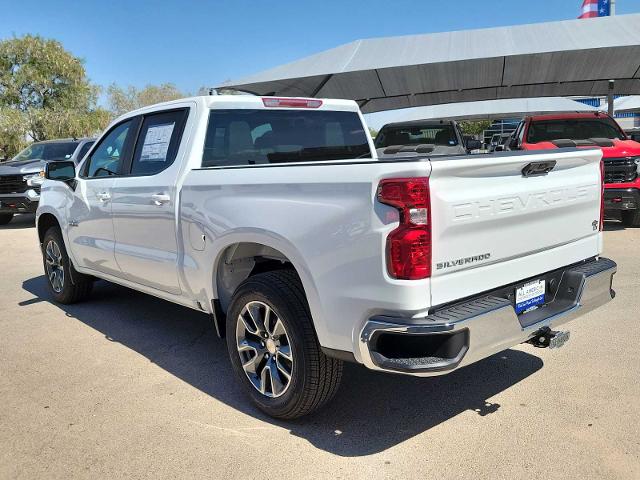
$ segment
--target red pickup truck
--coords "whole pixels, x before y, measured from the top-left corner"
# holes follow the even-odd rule
[[[509,150],[540,150],[564,148],[587,148],[600,147],[603,152],[605,190],[605,211],[609,214],[619,210],[624,226],[640,227],[640,143],[630,140],[614,119],[603,113],[596,112],[592,113],[575,113],[531,116],[525,117],[514,132],[509,143]]]

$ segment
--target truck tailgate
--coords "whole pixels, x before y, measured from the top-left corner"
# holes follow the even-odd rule
[[[526,153],[469,156],[461,158],[433,159],[430,180],[432,234],[432,271],[431,292],[433,305],[445,303],[527,278],[598,255],[601,249],[601,236],[599,229],[601,185],[600,172],[601,150],[594,149],[532,154]],[[552,171],[544,175],[524,176],[523,169],[533,162],[557,161]]]

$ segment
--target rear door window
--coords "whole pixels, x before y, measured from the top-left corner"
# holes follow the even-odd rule
[[[169,167],[175,160],[188,110],[188,108],[145,115],[138,137],[131,167],[131,175],[151,175],[159,173]]]
[[[372,157],[367,136],[359,116],[356,112],[283,110],[211,110],[202,161],[202,167],[250,165],[278,163],[342,160]]]

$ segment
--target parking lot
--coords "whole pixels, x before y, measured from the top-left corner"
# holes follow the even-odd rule
[[[318,414],[292,422],[274,421],[252,408],[233,379],[224,344],[217,339],[208,316],[103,281],[96,284],[91,302],[62,307],[49,302],[32,217],[22,216],[0,229],[2,310],[0,324],[0,478],[224,478],[228,477],[399,478],[640,478],[640,327],[637,320],[640,307],[640,230],[623,229],[618,222],[607,222],[605,252],[620,265],[615,280],[616,300],[569,325],[571,339],[562,349],[552,351],[523,345],[441,378],[421,379],[373,373],[355,365],[348,365],[338,398]]]

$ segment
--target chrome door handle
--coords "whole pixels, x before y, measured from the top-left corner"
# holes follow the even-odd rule
[[[111,195],[107,192],[99,192],[101,193],[97,193],[96,196],[101,202],[105,202],[110,200],[111,199]]]
[[[164,204],[166,204],[170,202],[170,196],[165,194],[155,194],[150,197],[155,205],[160,206]]]

